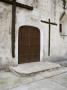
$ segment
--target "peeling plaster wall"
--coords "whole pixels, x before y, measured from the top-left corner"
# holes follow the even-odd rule
[[[45,1],[43,0],[39,2],[39,7],[41,14],[41,20],[49,21],[48,20],[50,17],[51,22],[57,23],[56,16],[56,0],[48,0],[50,1],[46,0]],[[44,51],[43,56],[44,58],[48,57],[48,35],[49,25],[44,23],[41,24],[44,26],[43,33],[43,53]],[[56,44],[55,46],[55,39],[57,42],[56,38],[56,36],[58,31],[57,26],[55,26],[51,25],[51,44],[50,49],[51,47],[50,55],[54,55],[57,54],[57,51],[53,49],[57,49],[54,47],[56,47],[57,43]],[[56,33],[56,35],[54,34]],[[56,52],[55,53],[55,51],[56,51]],[[57,32],[56,32],[56,31],[57,31]]]
[[[52,3],[56,3],[56,5],[55,6],[51,6],[55,8],[53,11],[56,11],[52,15],[54,15],[55,17],[52,16],[53,18],[52,20],[57,23],[57,27],[56,26],[51,26],[51,56],[66,56],[67,55],[67,36],[61,36],[59,31],[59,24],[62,23],[63,27],[62,27],[63,32],[62,33],[63,35],[66,35],[67,34],[67,13],[66,13],[66,15],[64,16],[64,19],[62,20],[62,22],[60,21],[60,17],[63,12],[63,4],[61,0],[55,0],[56,2],[52,2]],[[66,9],[66,12],[67,12],[67,9]],[[55,15],[54,15],[55,14]],[[53,20],[54,19],[54,20]]]
[[[17,13],[16,17],[17,15],[16,22],[16,45],[15,43],[16,49],[16,54],[15,52],[16,56],[16,61],[18,58],[18,52],[17,54],[18,50],[17,47],[18,49],[18,31],[20,26],[25,25],[30,25],[35,26],[39,28],[41,33],[41,38],[40,43],[41,41],[40,46],[41,46],[40,49],[41,47],[40,52],[40,59],[42,62],[43,58],[43,57],[47,57],[48,55],[48,25],[44,23],[43,23],[39,20],[44,20],[48,21],[49,17],[51,20],[51,21],[55,22],[56,20],[55,16],[56,17],[55,15],[56,11],[55,13],[56,8],[55,3],[57,3],[53,1],[55,0],[49,0],[49,3],[47,0],[43,1],[45,0],[40,1],[42,0],[38,0],[38,4],[36,6],[35,4],[36,3],[30,2],[34,4],[32,4],[34,6],[34,10],[32,11],[24,10],[26,9],[17,8]]]
[[[0,56],[3,56],[3,54],[6,56],[8,56],[8,52],[11,56],[10,51],[10,49],[11,45],[10,47],[11,43],[10,38],[11,32],[10,34],[11,30],[11,17],[10,19],[11,15],[11,7],[4,5],[6,4],[1,4],[0,2]]]
[[[11,51],[11,13],[12,9],[11,11],[11,6],[10,6],[7,4],[1,3],[0,1],[0,68],[3,68],[7,67],[8,62],[10,64],[12,62]],[[4,67],[3,66],[4,64]]]
[[[30,25],[35,26],[39,28],[41,33],[40,48],[41,48],[40,51],[40,59],[42,62],[43,57],[47,57],[48,55],[48,25],[44,23],[40,22],[40,20],[44,20],[48,21],[49,17],[51,20],[51,21],[55,22],[57,21],[56,18],[56,4],[55,0],[37,0],[39,1],[35,0],[36,1],[37,1],[35,4],[34,0],[17,0],[17,2],[19,2],[29,5],[34,6],[34,10],[30,11],[23,8],[21,8],[17,7],[16,14],[16,30],[15,35],[16,33],[16,37],[15,48],[16,46],[15,53],[16,57],[13,59],[11,55],[11,18],[12,20],[11,16],[12,18],[11,14],[12,16],[11,12],[12,10],[11,5],[5,4],[0,2],[0,64],[4,64],[3,63],[7,65],[9,62],[9,65],[12,64],[16,63],[17,65],[18,61],[18,31],[20,26],[25,25]],[[51,56],[53,53],[54,55],[56,51],[57,54],[56,48],[55,47],[57,47],[57,43],[56,46],[53,46],[55,42],[56,43],[58,39],[58,37],[60,38],[58,30],[56,26],[52,26],[51,29],[51,41],[52,39],[51,44]],[[55,48],[55,50],[53,49]]]
[[[65,56],[67,53],[67,37],[64,37],[60,35],[59,29],[59,25],[61,22],[60,21],[60,17],[63,12],[63,8],[62,1],[58,0],[56,0],[56,21],[58,25],[57,24],[57,28],[53,26],[51,27],[55,30],[52,30],[51,33],[51,55],[60,56]],[[64,26],[67,24],[63,23],[62,22],[64,29],[63,27],[63,31],[65,31],[67,27]],[[67,19],[66,18],[66,20],[67,20]],[[65,23],[65,20],[64,21]],[[55,28],[56,29],[54,29],[54,28]],[[65,33],[66,35],[66,32]]]

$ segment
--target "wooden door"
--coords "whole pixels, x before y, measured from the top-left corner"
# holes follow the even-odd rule
[[[19,64],[23,63],[27,63],[32,62],[40,61],[40,30],[38,28],[31,26],[24,26],[20,27],[19,32],[19,34],[18,38],[19,36],[18,41],[18,62]]]

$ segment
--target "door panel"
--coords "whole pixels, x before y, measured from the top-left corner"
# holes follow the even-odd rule
[[[20,26],[19,33],[18,46],[18,62],[19,64],[23,63],[27,63],[32,62],[40,61],[40,30],[38,28],[30,26],[22,26],[21,28]]]

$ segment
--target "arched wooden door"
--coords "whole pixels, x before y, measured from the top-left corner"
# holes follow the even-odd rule
[[[40,30],[38,28],[31,26],[22,26],[21,28],[20,26],[19,32],[18,45],[18,62],[19,64],[23,63],[27,63],[32,62],[40,61]]]

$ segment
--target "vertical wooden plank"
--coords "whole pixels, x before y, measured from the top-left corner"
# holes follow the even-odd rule
[[[27,63],[31,62],[35,62],[40,61],[40,30],[38,28],[31,26],[25,26],[27,25],[20,27],[19,30],[19,34],[18,43],[19,41],[18,46],[18,64]]]
[[[62,24],[59,24],[59,32],[62,33]]]
[[[11,34],[12,46],[12,57],[15,57],[15,27],[16,15],[16,0],[13,0],[12,11],[12,34],[11,32],[12,36]]]
[[[50,28],[51,30],[50,23],[50,18],[49,21],[49,29],[48,40],[48,56],[50,56]]]

